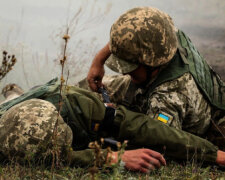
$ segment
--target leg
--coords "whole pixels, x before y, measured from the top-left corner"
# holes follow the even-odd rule
[[[28,154],[31,154],[39,158],[46,153],[47,149],[52,147],[53,144],[58,144],[59,149],[64,146],[70,145],[72,142],[72,131],[66,124],[58,113],[55,107],[50,103],[46,101],[38,99],[31,99],[18,104],[9,109],[2,117],[0,120],[0,139],[1,143],[0,146],[0,150],[7,158],[15,157],[22,160],[25,159]],[[53,131],[57,133],[55,139],[51,137],[53,137]],[[56,132],[54,131],[56,123],[58,123]]]

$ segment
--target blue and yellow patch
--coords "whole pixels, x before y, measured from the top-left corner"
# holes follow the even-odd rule
[[[166,123],[170,120],[170,118],[164,114],[160,113],[159,112],[157,119],[158,120],[163,122]]]

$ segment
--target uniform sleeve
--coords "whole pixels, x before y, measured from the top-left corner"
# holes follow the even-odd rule
[[[114,75],[108,76],[110,75],[105,75],[103,78],[102,82],[107,90],[108,93],[110,97],[110,99],[112,103],[121,103],[125,96],[129,86],[131,80],[129,76],[130,75]],[[90,87],[89,86],[86,78],[77,83],[76,86],[87,90],[91,91]]]
[[[209,128],[211,116],[211,107],[199,90],[192,76],[188,72],[186,74],[177,79],[163,84],[159,86],[154,90],[149,99],[149,109],[147,113],[150,117],[157,120],[162,118],[158,117],[161,116],[166,117],[167,121],[163,121],[168,125],[180,129],[184,130],[199,136],[204,135],[208,128]]]
[[[73,167],[89,167],[94,166],[95,158],[94,149],[84,149],[86,150],[75,151],[71,151],[68,155],[68,163]],[[105,164],[107,156],[107,149],[101,149],[101,158],[99,158],[99,162],[98,166],[101,167]]]
[[[109,94],[111,102],[119,104],[120,103],[121,103],[124,98],[126,94],[131,80],[129,75],[116,75],[112,76],[105,76],[103,79],[103,83],[107,90]]]
[[[93,166],[94,160],[94,153],[92,149],[85,149],[87,150],[75,151],[71,151],[68,156],[68,161],[70,165],[70,166],[77,167]]]
[[[120,141],[127,140],[129,145],[137,147],[144,148],[143,147],[152,149],[164,151],[165,155],[178,159],[186,160],[188,155],[189,158],[193,158],[195,156],[196,159],[203,161],[213,162],[215,163],[217,155],[218,148],[208,141],[204,139],[189,133],[173,127],[168,126],[161,122],[153,119],[148,116],[143,114],[130,111],[121,106],[120,105],[116,113],[115,124],[120,127],[119,133],[118,137]]]

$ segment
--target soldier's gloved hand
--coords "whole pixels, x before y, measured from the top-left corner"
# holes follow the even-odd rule
[[[102,82],[102,78],[103,78],[105,72],[104,68],[104,64],[107,59],[110,55],[111,53],[109,49],[109,43],[107,43],[105,47],[100,50],[95,57],[90,68],[87,76],[87,80],[91,89],[96,92],[98,91],[98,88],[103,86]]]
[[[159,153],[155,151],[148,149],[138,149],[134,150],[126,150],[122,156],[122,160],[125,164],[125,168],[128,170],[135,171],[144,172],[142,173],[147,173],[151,171],[166,165],[166,162],[163,156]],[[111,161],[112,164],[117,162],[118,160],[118,153],[116,152],[114,152],[112,156],[114,157]]]

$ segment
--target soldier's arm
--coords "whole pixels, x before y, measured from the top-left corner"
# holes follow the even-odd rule
[[[101,49],[97,54],[94,59],[90,68],[87,76],[87,80],[89,84],[89,85],[92,90],[97,92],[98,88],[102,86],[102,79],[104,75],[105,71],[104,70],[104,64],[107,59],[110,55],[111,53],[109,47],[109,43],[107,43],[104,48]]]
[[[176,128],[170,127],[159,121],[153,119],[146,115],[139,113],[133,112],[128,110],[122,106],[120,106],[116,114],[115,123],[120,127],[119,136],[120,141],[125,140],[123,139],[128,139],[131,145],[134,145],[139,147],[143,147],[165,151],[165,154],[173,158],[186,160],[188,158],[193,158],[194,155],[198,160],[212,162],[216,162],[218,148],[208,141],[204,139],[189,133]]]

